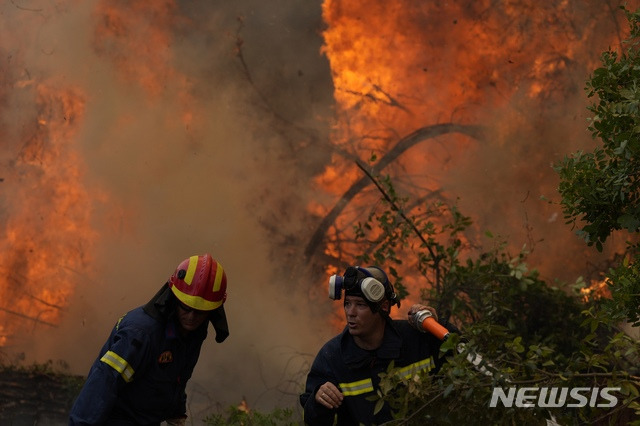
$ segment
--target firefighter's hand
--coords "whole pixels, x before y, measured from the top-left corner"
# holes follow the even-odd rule
[[[343,395],[340,391],[332,382],[327,382],[320,386],[317,391],[315,395],[315,401],[330,409],[338,408],[341,404],[343,400]]]
[[[437,321],[438,319],[436,311],[433,307],[431,307],[421,304],[415,304],[408,310],[408,320],[409,324],[415,328],[419,327],[415,323],[415,314],[420,311],[425,310],[429,310],[432,314],[434,319]]]
[[[166,420],[166,425],[169,426],[185,426],[186,424],[186,417],[184,418],[179,418]]]

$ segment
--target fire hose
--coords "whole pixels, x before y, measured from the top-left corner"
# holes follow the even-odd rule
[[[419,330],[426,333],[430,333],[443,342],[450,336],[450,332],[436,320],[431,311],[425,309],[419,311],[414,314],[414,321]],[[474,367],[478,371],[488,376],[493,376],[493,373],[486,368],[486,366],[493,367],[487,361],[483,362],[482,356],[472,351],[469,351],[466,358]],[[463,342],[458,342],[456,349],[458,353],[463,353],[466,348],[466,344]]]
[[[416,325],[419,330],[425,333],[430,333],[443,342],[450,336],[450,332],[436,320],[431,311],[425,309],[419,311],[414,314],[414,320]],[[495,376],[487,367],[494,368],[489,362],[483,360],[482,355],[470,350],[467,354],[466,358],[474,367],[477,371],[488,376]],[[545,419],[547,426],[560,426],[556,421],[553,414],[549,413],[550,419]],[[466,349],[466,344],[463,342],[459,342],[456,349],[458,353],[463,353]],[[508,377],[505,382],[509,382]]]

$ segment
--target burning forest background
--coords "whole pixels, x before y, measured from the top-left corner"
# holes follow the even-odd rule
[[[25,361],[63,360],[75,374],[85,374],[118,316],[150,299],[184,257],[208,251],[224,265],[229,277],[228,313],[232,335],[223,345],[207,342],[189,389],[192,417],[204,416],[214,408],[245,401],[252,407],[295,406],[310,361],[323,342],[338,331],[335,306],[326,298],[327,277],[356,259],[353,226],[381,196],[356,166],[375,156],[374,171],[391,175],[399,190],[421,200],[454,200],[474,222],[473,232],[503,235],[515,252],[525,245],[532,251],[529,261],[548,280],[566,280],[597,273],[616,250],[616,239],[598,257],[565,225],[558,205],[540,199],[558,200],[552,163],[579,149],[591,150],[584,83],[605,49],[618,46],[627,28],[618,1],[499,1],[244,1],[231,2],[64,0],[31,2],[11,0],[0,3],[0,224],[0,354],[6,362],[23,357]],[[409,269],[405,273],[414,301],[421,282]],[[405,316],[409,302],[396,315]]]

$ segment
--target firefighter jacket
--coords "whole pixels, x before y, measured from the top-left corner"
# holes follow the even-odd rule
[[[166,285],[147,305],[132,310],[119,319],[91,368],[85,384],[71,410],[69,425],[106,425],[113,424],[158,425],[164,420],[185,417],[186,407],[185,387],[198,360],[202,344],[207,335],[208,321],[185,337],[179,333],[173,297]],[[229,331],[224,330],[216,336],[223,341]]]
[[[337,425],[380,424],[393,419],[390,410],[386,405],[374,416],[374,408],[376,401],[367,400],[378,388],[380,380],[379,373],[385,372],[392,360],[395,367],[401,367],[399,374],[410,376],[421,371],[433,373],[441,366],[443,360],[438,357],[441,342],[429,333],[422,333],[413,328],[407,321],[387,319],[382,345],[378,349],[370,351],[359,348],[347,328],[324,345],[317,355],[308,374],[304,393],[300,397],[300,402],[304,409],[304,422],[310,426],[323,425],[333,425],[337,415]],[[340,389],[344,397],[339,409],[329,409],[315,401],[315,395],[319,387],[328,381]]]

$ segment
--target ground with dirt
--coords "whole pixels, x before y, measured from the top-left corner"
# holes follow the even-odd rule
[[[0,365],[0,426],[55,426],[68,424],[68,415],[72,402],[79,391],[84,379],[79,376],[75,376],[54,372],[46,366],[37,366],[25,368],[9,367]]]

